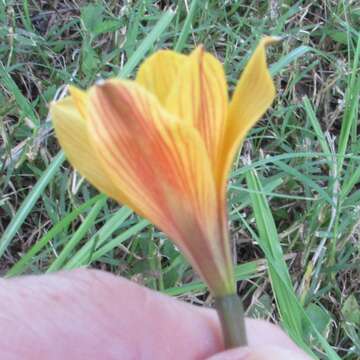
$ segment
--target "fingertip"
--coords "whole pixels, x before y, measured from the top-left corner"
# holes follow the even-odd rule
[[[261,348],[248,347],[238,348],[219,353],[206,359],[209,360],[266,360],[270,359],[285,360],[311,360],[308,356],[302,353],[301,350],[296,351],[292,351],[288,349],[276,346],[266,346]]]
[[[212,356],[205,360],[246,360],[251,359],[251,349],[248,347],[241,347],[243,348],[238,348],[222,352]]]

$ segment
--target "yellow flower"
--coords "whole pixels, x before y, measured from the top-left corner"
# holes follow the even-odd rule
[[[83,91],[70,86],[70,96],[51,105],[51,113],[57,137],[69,160],[77,170],[98,189],[119,202],[129,206],[142,216],[147,218],[167,234],[182,251],[216,296],[222,296],[236,292],[229,239],[226,209],[226,182],[234,155],[249,130],[263,114],[273,101],[275,90],[266,62],[265,46],[277,40],[272,37],[265,37],[261,41],[249,61],[229,103],[227,86],[222,64],[200,46],[187,56],[168,50],[161,50],[149,57],[140,67],[135,81],[112,79]]]

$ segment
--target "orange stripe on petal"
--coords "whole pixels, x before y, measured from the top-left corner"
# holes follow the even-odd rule
[[[228,279],[232,279],[232,274],[224,273],[229,270],[224,265],[219,237],[221,232],[217,218],[217,202],[211,167],[203,142],[196,130],[179,121],[162,108],[156,98],[134,82],[113,80],[90,90],[89,112],[91,125],[89,134],[106,174],[118,188],[128,196],[127,202],[120,198],[116,199],[134,208],[141,209],[142,214],[170,236],[173,241],[182,249],[193,265],[208,283],[211,289],[216,293],[223,293],[227,291]]]
[[[71,97],[67,97],[62,100],[51,104],[50,111],[56,135],[68,159],[73,166],[97,188],[101,191],[113,197],[116,195],[113,191],[114,187],[110,180],[105,176],[100,163],[96,158],[87,134],[87,127],[86,122],[79,112],[77,107]]]
[[[217,59],[207,52],[206,53],[201,45],[191,53],[187,62],[180,70],[179,75],[166,102],[166,107],[168,111],[176,115],[187,123],[195,127],[200,133],[204,141],[214,172],[219,166],[221,145],[223,140],[227,115],[228,101],[226,80],[222,65]]]
[[[136,77],[136,82],[140,84],[157,97],[161,104],[164,104],[167,97],[174,82],[178,75],[179,70],[188,57],[170,50],[160,50],[145,60],[140,67]]]

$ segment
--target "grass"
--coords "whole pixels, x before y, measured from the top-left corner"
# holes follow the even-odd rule
[[[360,8],[355,2],[329,1],[175,1],[169,10],[165,1],[135,1],[131,6],[108,1],[98,1],[91,5],[84,1],[51,4],[32,1],[17,2],[8,0],[0,4],[0,81],[1,142],[0,147],[0,272],[5,276],[69,269],[84,265],[108,270],[169,294],[202,304],[210,301],[206,289],[174,246],[157,229],[125,207],[121,207],[99,194],[67,164],[54,136],[48,113],[48,102],[65,95],[64,85],[71,82],[85,88],[98,79],[115,76],[132,77],[143,58],[157,49],[166,47],[188,52],[201,42],[224,63],[229,83],[233,87],[259,37],[265,33],[285,37],[283,44],[269,49],[269,60],[279,94],[271,109],[250,133],[234,165],[228,192],[232,237],[235,243],[239,289],[250,315],[269,319],[282,325],[298,344],[322,359],[356,359],[360,357],[359,257],[360,169],[360,141],[358,137],[359,67],[360,45]]]

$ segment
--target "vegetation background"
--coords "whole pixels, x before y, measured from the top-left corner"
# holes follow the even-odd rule
[[[239,291],[245,302],[248,316],[265,318],[282,325],[299,344],[319,358],[332,359],[356,359],[360,358],[359,255],[360,172],[358,107],[360,86],[359,72],[360,38],[360,2],[351,0],[283,1],[214,1],[181,0],[175,1],[87,1],[1,0],[0,5],[0,228],[0,274],[7,277],[30,273],[41,273],[86,266],[107,270],[168,294],[201,305],[211,305],[212,299],[182,256],[165,235],[130,210],[107,199],[88,184],[67,163],[54,136],[48,112],[48,103],[65,96],[69,82],[85,89],[98,79],[119,76],[132,78],[144,57],[160,48],[170,48],[187,53],[201,43],[224,63],[229,83],[232,89],[259,38],[265,34],[284,36],[283,43],[268,50],[269,62],[278,88],[278,96],[272,107],[249,135],[234,165],[228,192],[231,227]]]

